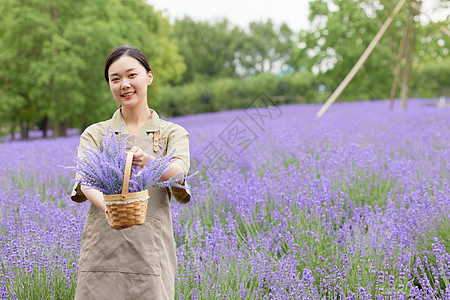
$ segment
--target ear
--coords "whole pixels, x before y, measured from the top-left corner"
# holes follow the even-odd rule
[[[153,80],[153,76],[152,71],[149,71],[147,75],[148,76],[147,79],[147,85],[150,86],[152,84]]]

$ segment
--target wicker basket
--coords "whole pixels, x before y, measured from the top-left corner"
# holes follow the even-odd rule
[[[133,154],[134,153],[128,152],[126,162],[123,181],[122,194],[103,195],[105,204],[109,215],[115,227],[116,226],[125,226],[142,225],[145,221],[149,196],[148,194],[148,190],[132,193],[128,193],[129,177],[130,179]]]

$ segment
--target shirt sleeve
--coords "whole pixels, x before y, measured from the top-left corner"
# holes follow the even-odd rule
[[[169,154],[175,151],[173,157],[177,159],[173,162],[180,166],[183,169],[184,173],[183,175],[187,175],[190,167],[189,139],[188,140],[189,133],[182,127],[178,125],[173,124],[169,130],[167,141],[167,153]],[[174,187],[169,187],[170,192],[177,202],[181,204],[185,204],[189,202],[191,197],[188,183],[185,180],[182,184],[188,188],[186,189]]]
[[[79,158],[84,156],[83,150],[90,149],[91,145],[99,148],[98,141],[98,134],[95,134],[95,131],[91,125],[81,134],[80,141],[78,149],[78,153],[77,155]],[[71,196],[71,200],[75,202],[80,203],[87,201],[87,198],[81,190],[81,186],[79,182],[75,182],[72,191]],[[75,175],[75,180],[79,180],[80,176],[77,172]]]

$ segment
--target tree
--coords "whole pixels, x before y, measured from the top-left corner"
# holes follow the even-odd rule
[[[0,2],[0,9],[4,12],[9,12],[4,14],[0,21],[1,32],[0,61],[2,68],[0,69],[2,106],[3,123],[7,121],[13,131],[18,124],[20,126],[22,135],[28,137],[28,131],[32,123],[42,117],[43,112],[39,110],[40,103],[32,98],[31,91],[35,85],[36,75],[32,73],[32,65],[40,56],[40,51],[45,41],[52,33],[55,29],[49,19],[49,15],[42,12],[42,4],[38,1],[31,1],[29,6],[22,6],[18,3],[12,0],[8,0]]]
[[[448,37],[444,31],[450,29],[447,20],[442,22],[430,23],[420,28],[417,46],[415,66],[416,71],[413,75],[411,86],[414,95],[420,97],[427,97],[450,96],[450,81],[447,79],[450,78],[450,65]]]
[[[186,83],[213,78],[249,76],[266,72],[279,72],[284,65],[289,61],[294,50],[294,34],[286,24],[275,26],[270,19],[265,22],[252,22],[247,30],[243,30],[235,26],[231,26],[226,19],[213,23],[195,21],[188,17],[175,21],[174,34],[180,48],[180,52],[187,66],[187,71],[183,77],[182,83]]]
[[[310,3],[310,19],[313,29],[300,32],[300,48],[295,54],[292,63],[295,68],[304,67],[311,69],[322,78],[324,86],[330,91],[334,90],[345,77],[373,38],[383,23],[392,11],[397,2],[386,1],[356,0],[351,1],[337,0],[315,0]],[[396,85],[401,85],[401,91],[402,98],[406,99],[415,67],[422,60],[419,54],[421,43],[416,43],[425,37],[421,24],[417,22],[417,16],[421,10],[421,1],[408,0],[357,75],[342,93],[342,97],[347,100],[388,98],[390,94],[395,96],[397,92]]]
[[[271,73],[280,71],[281,67],[289,61],[294,51],[294,44],[293,33],[289,27],[284,23],[276,28],[270,19],[265,22],[254,22],[250,23],[248,33],[244,36],[237,53],[237,57],[240,67],[245,71],[246,75],[254,75],[260,73],[269,72]]]
[[[213,23],[195,21],[188,17],[175,21],[173,36],[177,41],[179,48],[179,52],[183,57],[188,71],[183,76],[182,83],[187,83],[199,80],[203,80],[211,78],[215,78],[232,77],[236,76],[236,69],[235,55],[238,44],[243,33],[239,28],[231,26],[226,19]]]
[[[334,91],[362,54],[381,26],[384,21],[378,20],[377,12],[383,8],[370,5],[373,1],[347,1],[341,0],[331,1],[315,0],[310,3],[310,19],[313,29],[301,32],[300,37],[303,46],[296,55],[296,68],[303,66],[309,68],[321,76],[325,87],[330,91]],[[356,76],[343,92],[342,97],[348,100],[386,98],[386,92],[390,87],[392,80],[390,53],[383,44],[386,39],[382,39]]]
[[[20,120],[24,137],[29,126],[40,120],[49,119],[55,136],[65,135],[65,129],[71,124],[81,128],[100,119],[107,118],[116,107],[103,78],[103,66],[105,57],[112,48],[123,43],[136,46],[148,55],[155,70],[156,87],[164,82],[177,80],[184,69],[184,65],[175,45],[170,39],[170,26],[168,21],[142,0],[86,0],[74,1],[56,0],[49,2],[34,0],[25,1],[5,0],[0,7],[4,11],[9,12],[0,21],[2,43],[0,57],[0,62],[4,67],[0,72],[0,79],[2,83],[2,94],[0,104],[10,101],[3,92],[7,91],[9,95],[21,100],[19,105],[4,105],[9,110],[3,113],[10,116],[6,120],[10,125]]]

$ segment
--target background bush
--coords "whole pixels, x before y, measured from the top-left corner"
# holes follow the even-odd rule
[[[160,112],[167,116],[175,116],[218,111],[240,109],[248,107],[257,96],[263,92],[268,96],[277,104],[316,103],[320,99],[326,96],[324,92],[319,91],[320,82],[312,73],[304,71],[297,73],[289,73],[283,76],[267,73],[261,73],[252,77],[244,78],[224,78],[208,81],[199,81],[179,86],[168,86],[162,87],[157,95],[156,107],[150,104]]]

